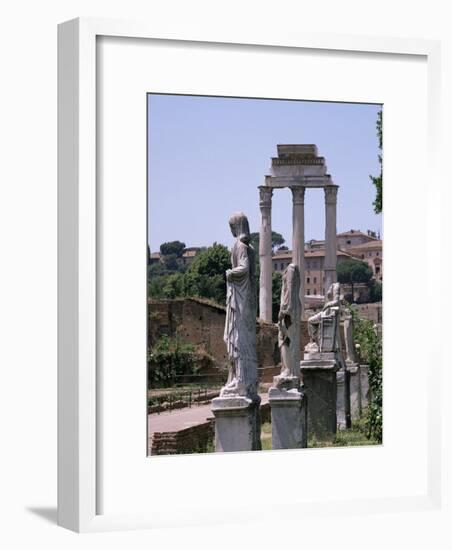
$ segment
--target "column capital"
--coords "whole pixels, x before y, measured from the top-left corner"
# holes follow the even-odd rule
[[[305,205],[304,204],[305,191],[305,187],[299,186],[292,186],[294,187],[290,187],[292,194],[292,198],[293,204]]]
[[[260,208],[271,208],[272,202],[272,200],[273,188],[266,186],[259,186],[259,199],[260,197],[259,204]]]
[[[337,198],[338,186],[336,185],[333,185],[324,187],[325,201],[326,204],[336,204],[337,202]]]

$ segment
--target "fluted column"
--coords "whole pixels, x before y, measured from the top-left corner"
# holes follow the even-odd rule
[[[292,241],[292,263],[298,265],[300,273],[300,290],[301,312],[301,317],[303,316],[304,306],[305,282],[305,269],[304,246],[304,205],[305,187],[291,187],[293,208],[292,213],[293,230]]]
[[[324,272],[325,276],[324,291],[325,296],[328,289],[332,283],[336,282],[337,278],[336,270],[337,258],[337,237],[336,220],[337,196],[338,186],[334,185],[329,185],[324,188],[325,198],[325,249]]]
[[[266,321],[272,322],[272,237],[271,214],[272,196],[273,188],[265,186],[259,186],[260,198],[261,221],[259,247],[260,273],[259,302],[259,317]]]

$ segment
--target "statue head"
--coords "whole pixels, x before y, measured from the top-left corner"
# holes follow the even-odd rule
[[[250,233],[248,220],[246,216],[243,212],[235,212],[229,219],[229,224],[231,229],[232,235],[240,240],[246,244],[248,244],[250,239]]]

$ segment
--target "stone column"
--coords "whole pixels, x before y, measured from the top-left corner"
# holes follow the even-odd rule
[[[338,186],[334,185],[329,185],[324,187],[325,199],[325,248],[324,271],[325,276],[324,289],[324,296],[332,283],[333,284],[337,279],[336,271],[337,257],[337,239],[336,218],[337,196]]]
[[[260,198],[261,222],[259,248],[260,271],[259,302],[259,317],[264,320],[270,322],[272,321],[272,238],[271,215],[272,196],[273,190],[271,187],[263,186],[259,186]]]
[[[304,307],[305,281],[305,270],[304,247],[304,205],[305,187],[291,187],[293,208],[292,213],[293,232],[292,239],[292,262],[299,267],[300,275],[300,283],[301,319],[303,316]]]

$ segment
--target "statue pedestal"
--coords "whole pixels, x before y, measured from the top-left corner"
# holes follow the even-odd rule
[[[301,374],[304,387],[304,391],[307,397],[308,436],[313,436],[319,440],[332,439],[336,433],[337,427],[336,401],[337,399],[337,385],[336,374],[339,368],[334,352],[329,353],[317,354],[310,353],[309,358],[301,361],[300,366]]]
[[[352,404],[351,400],[352,396],[352,380],[356,382],[356,374],[359,370],[357,364],[347,363],[347,370],[341,369],[336,373],[337,391],[337,427],[342,430],[351,428],[352,412]],[[354,394],[355,399],[359,394]]]
[[[260,403],[261,399],[258,395],[253,399],[247,397],[237,396],[228,396],[226,397],[217,397],[212,400],[212,409],[215,419],[215,452],[221,452],[244,451],[261,450],[261,445],[260,432],[261,428],[260,415]]]
[[[272,438],[272,449],[282,449],[303,448],[307,447],[307,416],[306,397],[297,387],[289,390],[272,387],[269,390],[269,401],[271,408]]]

